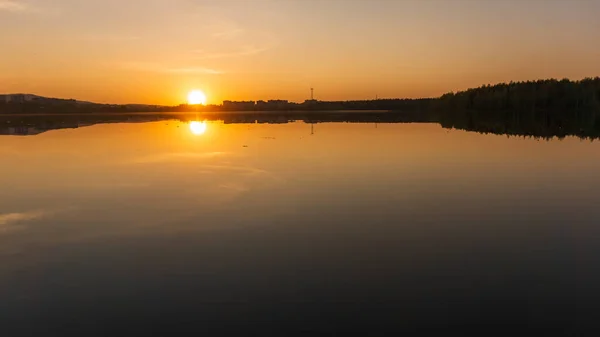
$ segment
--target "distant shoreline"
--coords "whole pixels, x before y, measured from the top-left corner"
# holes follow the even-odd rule
[[[0,95],[0,114],[5,116],[82,115],[152,114],[169,116],[169,114],[195,114],[209,116],[245,116],[256,115],[286,118],[286,116],[305,116],[310,119],[320,115],[339,115],[381,114],[390,119],[426,121],[439,121],[446,124],[468,128],[486,124],[493,129],[510,129],[515,125],[538,124],[559,130],[566,128],[572,129],[583,128],[587,130],[600,128],[600,95],[600,76],[576,81],[554,79],[522,82],[514,82],[483,86],[458,92],[452,92],[437,98],[407,99],[387,99],[340,101],[323,101],[311,99],[299,104],[283,100],[255,101],[223,101],[223,105],[192,105],[166,106],[135,104],[100,104],[44,97],[26,94]],[[497,120],[506,120],[495,126]]]
[[[224,111],[163,111],[159,112],[151,111],[123,112],[116,112],[112,111],[104,112],[78,112],[64,113],[56,112],[47,113],[43,112],[35,113],[0,113],[0,116],[67,116],[112,115],[167,115],[190,114],[208,114],[212,115],[225,114],[258,114],[260,113],[278,115],[291,114],[324,114],[329,113],[333,114],[340,113],[354,113],[358,114],[363,113],[401,113],[401,111],[387,110],[374,110],[295,110],[286,111],[268,110]]]

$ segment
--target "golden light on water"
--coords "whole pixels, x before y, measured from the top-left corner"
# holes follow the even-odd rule
[[[201,135],[205,133],[207,129],[207,123],[205,122],[193,121],[191,122],[190,123],[190,131],[195,135]]]
[[[206,96],[202,91],[198,90],[193,90],[189,92],[188,97],[188,104],[191,105],[205,105],[207,100]]]

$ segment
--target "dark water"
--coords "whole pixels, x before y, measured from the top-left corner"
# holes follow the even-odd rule
[[[135,124],[104,124],[75,129],[55,130],[28,137],[0,136],[0,336],[187,336],[386,335],[567,336],[593,336],[600,311],[600,143],[571,138],[549,141],[447,130],[435,124],[315,124],[232,124],[213,122],[196,126],[194,135],[187,124],[176,120]]]

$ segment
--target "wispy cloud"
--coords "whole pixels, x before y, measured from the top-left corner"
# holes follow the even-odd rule
[[[198,60],[211,59],[227,58],[236,57],[249,56],[259,54],[269,49],[265,47],[260,48],[256,47],[249,47],[242,50],[230,52],[208,52],[204,50],[198,50],[193,52],[199,55],[195,58]]]
[[[126,63],[121,65],[125,68],[132,70],[150,72],[166,73],[175,74],[203,74],[214,75],[223,74],[223,71],[207,67],[190,66],[188,67],[178,67],[166,66],[162,64],[154,63],[141,63]]]
[[[249,187],[243,184],[234,182],[230,182],[219,185],[219,188],[232,191],[235,192],[241,193],[249,191],[250,189]]]
[[[40,14],[53,16],[62,14],[62,9],[58,6],[54,6],[49,4],[35,3],[27,1],[17,0],[0,0],[0,13],[4,12],[7,13],[23,13],[39,15]]]
[[[0,214],[0,233],[14,230],[18,228],[14,226],[19,224],[24,222],[34,220],[46,216],[48,213],[44,211],[38,211],[31,211],[19,213],[8,213]]]
[[[0,11],[4,11],[17,12],[25,11],[29,9],[29,6],[22,2],[20,2],[12,0],[0,0]]]
[[[76,37],[77,40],[90,41],[107,42],[136,41],[142,38],[138,36],[128,35],[118,34],[120,35],[100,34],[89,34]]]
[[[184,67],[182,68],[168,68],[164,69],[164,71],[170,73],[191,74],[211,74],[215,75],[222,74],[223,72],[219,70],[209,68],[201,67]]]
[[[243,34],[244,30],[240,28],[234,28],[228,30],[217,32],[213,34],[212,35],[213,38],[226,39],[232,39],[237,37]]]

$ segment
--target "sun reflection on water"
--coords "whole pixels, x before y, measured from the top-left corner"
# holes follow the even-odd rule
[[[197,121],[193,121],[189,123],[190,131],[195,135],[202,135],[206,132],[207,128],[207,124],[205,121],[201,122]]]

